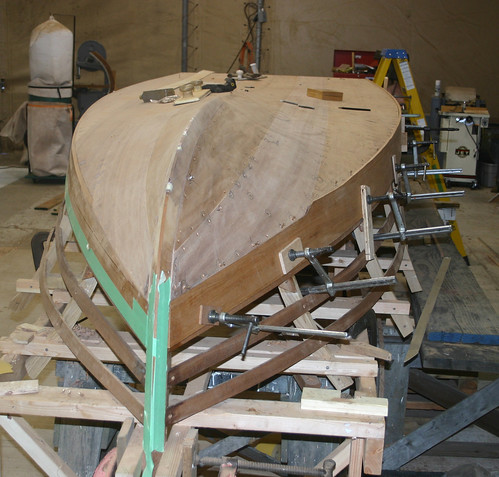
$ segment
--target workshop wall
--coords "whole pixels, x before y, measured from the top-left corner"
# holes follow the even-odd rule
[[[261,72],[273,74],[313,75],[331,75],[334,49],[373,50],[387,48],[405,48],[409,53],[414,76],[424,107],[428,111],[435,80],[440,79],[443,85],[472,86],[485,99],[493,118],[499,118],[499,99],[495,93],[494,81],[499,74],[499,65],[495,58],[497,20],[499,16],[499,3],[485,0],[418,0],[381,0],[264,0],[268,23],[263,24],[263,38]],[[76,19],[76,49],[85,40],[97,40],[107,49],[107,59],[116,74],[118,88],[144,80],[181,71],[181,46],[182,0],[149,0],[142,2],[127,0],[51,0],[36,2],[29,0],[0,0],[0,77],[5,79],[6,91],[0,94],[0,127],[27,97],[27,84],[29,80],[28,48],[31,31],[53,13],[58,21],[73,29],[73,14]],[[243,0],[190,1],[189,9],[188,71],[204,69],[227,71],[236,57],[240,47],[248,32]],[[95,73],[90,82],[99,83],[103,79]],[[80,81],[89,82],[88,77],[83,77]]]

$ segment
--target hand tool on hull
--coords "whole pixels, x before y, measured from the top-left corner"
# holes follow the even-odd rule
[[[202,86],[202,89],[207,89],[211,91],[213,93],[217,93],[228,92],[232,91],[237,87],[235,79],[231,77],[227,77],[224,84],[206,84]]]

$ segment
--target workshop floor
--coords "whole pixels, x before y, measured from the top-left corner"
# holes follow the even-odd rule
[[[34,272],[30,243],[31,238],[36,232],[50,229],[55,223],[56,218],[53,210],[35,210],[35,206],[55,197],[65,189],[62,184],[37,183],[25,178],[28,169],[18,166],[16,157],[3,153],[0,156],[0,249],[0,337],[9,335],[19,323],[33,321],[42,311],[37,298],[26,309],[19,313],[13,313],[9,308],[9,303],[15,292],[17,278],[31,278]],[[498,232],[499,198],[489,203],[494,194],[488,189],[467,190],[465,196],[456,200],[461,204],[458,213],[458,222],[473,272],[495,309],[499,314],[499,236]],[[43,475],[30,460],[1,429],[0,434],[0,475],[12,477],[28,475],[32,476]],[[53,418],[29,418],[28,420],[40,431],[40,435],[51,444],[53,431]],[[56,384],[52,365],[40,378],[40,384]],[[447,462],[448,468],[453,468],[452,462]]]

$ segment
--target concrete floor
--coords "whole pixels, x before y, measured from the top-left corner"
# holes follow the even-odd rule
[[[23,177],[27,172],[27,168],[13,167],[5,167],[16,163],[3,153],[0,157],[0,249],[0,337],[9,335],[19,323],[33,321],[42,311],[39,301],[35,299],[26,310],[20,313],[13,313],[9,308],[9,302],[14,295],[18,278],[31,278],[34,272],[30,243],[32,237],[37,231],[48,230],[54,226],[56,218],[52,211],[35,210],[34,207],[56,196],[65,189],[62,184],[36,183]],[[471,265],[471,269],[498,313],[499,309],[499,235],[498,231],[499,219],[499,199],[489,203],[494,194],[488,189],[467,190],[465,196],[456,200],[461,204],[458,213],[458,222]],[[0,434],[0,476],[43,475],[1,429]],[[29,419],[40,432],[41,436],[51,443],[53,419]],[[56,384],[52,366],[40,378],[40,384]]]

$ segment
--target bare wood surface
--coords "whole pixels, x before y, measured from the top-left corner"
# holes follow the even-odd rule
[[[355,438],[351,440],[351,445],[350,462],[348,472],[348,477],[362,477],[362,466],[364,454],[365,444],[365,439]]]
[[[444,257],[436,277],[434,281],[422,312],[418,320],[415,332],[413,334],[412,340],[404,360],[405,364],[417,355],[418,355],[432,312],[450,263],[450,257]]]
[[[0,424],[3,428],[21,447],[37,464],[47,475],[62,477],[78,477],[73,471],[58,455],[56,451],[45,442],[23,418],[0,415]]]
[[[390,354],[382,349],[354,342],[347,345],[329,345],[332,354],[330,360],[321,360],[314,356],[308,357],[284,371],[286,373],[317,374],[324,375],[332,373],[336,375],[353,376],[375,376],[377,372],[377,363],[369,357],[390,360]],[[75,359],[74,355],[58,336],[52,336],[53,328],[40,328],[29,344],[17,344],[6,338],[0,338],[0,351],[28,356],[67,359]],[[248,370],[267,361],[281,352],[293,347],[297,343],[286,341],[272,341],[272,344],[264,343],[259,344],[248,350],[245,360],[237,356],[217,366],[217,369],[240,371]],[[172,357],[172,366],[177,365],[193,357],[208,351],[213,347],[224,341],[224,338],[212,338],[203,339],[198,343],[176,353]],[[119,362],[118,358],[98,335],[79,338],[98,359],[104,362]],[[141,361],[145,361],[145,352],[127,331],[119,333]]]
[[[391,317],[400,333],[402,337],[406,337],[413,332],[413,328],[412,319],[408,315],[391,313]],[[373,260],[369,261],[366,266],[371,277],[378,277],[383,275],[383,271],[378,261],[376,256],[373,256]],[[364,246],[364,234],[359,229],[355,229],[355,234],[359,248],[362,250]],[[382,296],[386,296],[390,300],[395,300],[396,298],[394,292],[388,291]]]
[[[136,395],[104,366],[80,341],[73,331],[64,321],[61,315],[54,305],[49,294],[46,282],[47,265],[48,255],[47,250],[43,255],[40,266],[40,276],[41,298],[44,308],[53,326],[78,359],[93,375],[105,388],[110,390],[120,401],[125,403],[135,417],[141,422],[143,421],[144,408],[142,403],[138,401]],[[58,239],[60,244],[62,237],[62,231],[58,227]]]
[[[268,432],[285,432],[305,434],[347,437],[353,434],[363,437],[381,438],[384,434],[384,418],[363,415],[345,417],[339,414],[315,411],[300,411],[300,403],[238,399],[230,399],[185,419],[184,425],[194,427],[204,427],[218,429],[235,429]],[[122,422],[131,416],[130,411],[118,402],[109,391],[92,389],[41,387],[35,398],[30,395],[11,395],[0,399],[0,413],[79,418],[109,422]],[[172,395],[172,403],[178,402],[179,398]]]
[[[308,410],[317,410],[342,413],[347,415],[352,414],[369,414],[375,416],[387,416],[388,412],[388,402],[386,398],[368,397],[356,397],[352,399],[346,399],[339,397],[332,391],[328,389],[322,389],[304,388],[301,400],[301,408]]]
[[[32,379],[37,377],[50,361],[50,357],[44,356],[31,356],[26,361],[25,365],[27,373]],[[73,327],[82,314],[80,309],[74,300],[70,300],[70,301],[65,308],[62,314],[62,319],[66,322],[69,327]],[[87,294],[91,294],[97,285],[95,278],[86,279],[82,285],[83,288]],[[47,339],[55,339],[58,335],[56,331],[52,330]]]
[[[130,440],[135,427],[134,419],[131,417],[126,419],[123,423],[117,436],[117,462],[120,462]]]
[[[353,296],[351,297],[337,297],[332,301],[326,302],[320,307],[310,313],[313,319],[326,319],[335,320],[341,318],[346,312],[354,307],[362,298]],[[383,298],[374,305],[373,310],[378,314],[388,314],[392,313],[399,314],[409,314],[410,310],[410,303],[406,300],[391,300]],[[275,313],[283,308],[282,302],[277,295],[272,295],[263,302],[248,310],[247,314],[264,315],[269,315]]]
[[[339,474],[348,466],[350,462],[351,446],[351,439],[347,438],[340,444],[327,456],[318,463],[315,467],[317,469],[322,469],[323,467],[324,461],[329,459],[334,460],[336,465],[333,471],[333,476],[337,476]]]
[[[140,425],[136,425],[129,440],[122,457],[118,463],[115,475],[117,477],[140,477],[145,466],[145,458],[142,445],[143,435],[143,427]]]
[[[55,242],[59,267],[67,288],[75,302],[78,306],[92,323],[109,346],[127,368],[142,385],[145,381],[145,365],[136,355],[108,321],[96,305],[94,305],[87,292],[78,282],[77,278],[71,270],[65,256],[62,229],[65,227],[64,222],[70,223],[67,216],[60,214],[55,233]],[[72,326],[68,324],[68,329]]]
[[[308,246],[321,246],[338,241],[360,221],[360,197],[350,200],[351,193],[362,183],[369,183],[374,195],[385,193],[390,182],[384,167],[391,169],[388,159],[400,149],[398,130],[400,117],[399,105],[384,92],[368,82],[338,82],[333,78],[270,77],[257,83],[250,94],[238,89],[228,95],[211,95],[196,103],[181,106],[144,104],[137,99],[139,91],[189,80],[189,74],[155,80],[121,90],[107,97],[80,122],[76,131],[68,182],[68,190],[77,219],[99,260],[129,303],[134,297],[146,311],[148,288],[158,247],[163,248],[161,268],[167,276],[172,271],[172,291],[170,345],[173,349],[203,331],[196,318],[201,305],[212,306],[231,312],[237,311],[284,280],[277,264],[270,256],[299,235]],[[346,97],[370,106],[371,111],[353,114],[339,109],[333,102],[306,97],[306,87],[329,89],[337,83]],[[286,98],[313,102],[315,109],[303,109],[279,101]],[[292,170],[297,194],[282,194]],[[178,224],[162,233],[159,228],[163,214],[167,224]],[[214,174],[219,160],[228,165],[223,174]],[[223,79],[221,75],[205,75],[204,81],[215,82]],[[245,128],[246,117],[259,127]],[[333,151],[335,157],[349,157],[348,161],[332,161]],[[130,222],[116,217],[132,217],[133,227],[129,227]],[[233,227],[242,217],[245,227]],[[334,228],[323,228],[325,222],[334,224]],[[110,149],[103,146],[113,136]],[[234,277],[246,286],[236,286]],[[356,141],[360,130],[364,141]],[[161,126],[167,122],[170,126],[167,131]],[[196,252],[200,247],[206,252],[200,255]],[[316,135],[322,140],[310,141]]]
[[[18,381],[0,382],[0,396],[19,394],[30,394],[37,393],[39,388],[38,380],[21,380],[23,381]]]
[[[62,203],[64,197],[64,193],[60,193],[53,197],[53,198],[46,201],[34,207],[36,211],[37,210],[48,210],[53,208]]]

